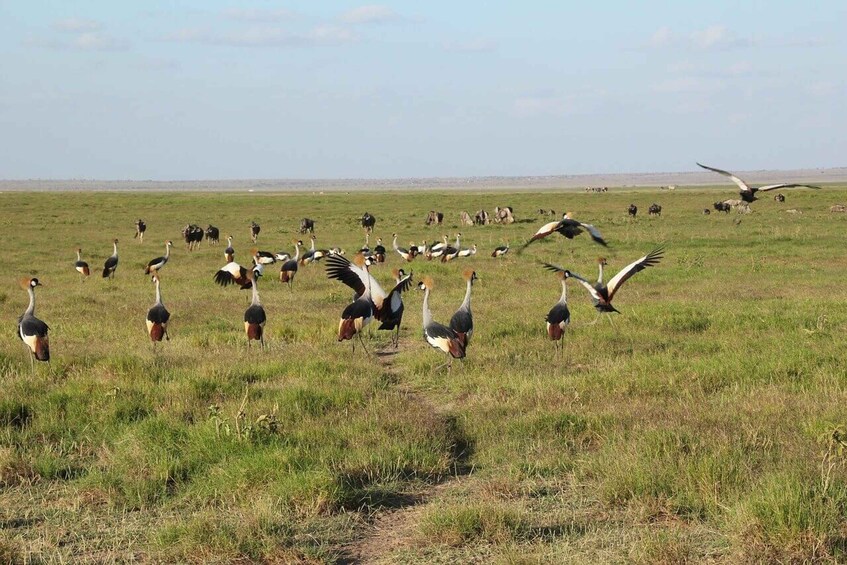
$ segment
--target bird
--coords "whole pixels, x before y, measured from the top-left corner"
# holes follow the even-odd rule
[[[262,258],[259,254],[264,252],[262,252],[255,248],[252,251],[252,265],[251,269],[255,278],[257,275],[261,277],[264,273],[264,269],[265,263],[262,262]]]
[[[313,235],[310,237],[311,241],[311,248],[308,252],[307,250],[300,259],[300,265],[306,265],[319,260],[327,255],[329,255],[329,251],[324,249],[316,249],[315,243],[316,241],[316,236]]]
[[[785,183],[775,184],[757,187],[751,187],[741,179],[730,172],[704,165],[697,162],[697,165],[704,169],[712,171],[728,177],[740,188],[739,194],[742,200],[746,202],[751,203],[758,199],[755,195],[758,191],[767,191],[785,188],[804,187],[814,189],[820,189],[821,187],[807,184]]]
[[[218,284],[225,287],[231,284],[235,284],[239,285],[241,289],[246,289],[250,288],[252,284],[248,275],[248,270],[244,267],[233,261],[231,261],[218,270],[214,276],[214,281]]]
[[[448,355],[448,362],[445,364],[449,372],[452,366],[452,360],[457,358],[461,359],[465,357],[465,348],[462,341],[451,328],[434,321],[429,306],[429,295],[434,285],[432,279],[427,276],[419,284],[419,289],[424,290],[423,309],[423,333],[425,341],[432,347],[441,351]]]
[[[384,246],[381,238],[378,238],[376,246],[374,248],[373,253],[375,258],[378,263],[382,263],[385,262],[386,256],[386,249]]]
[[[438,243],[431,246],[427,255],[427,259],[437,258],[441,257],[448,245],[448,235],[443,235],[443,241]]]
[[[302,243],[301,239],[295,242],[295,253],[294,257],[284,262],[281,266],[279,276],[280,283],[287,283],[290,289],[298,269],[298,263],[300,252],[300,247]]]
[[[583,228],[587,230],[593,241],[603,246],[609,246],[595,226],[572,219],[570,213],[566,212],[561,220],[543,225],[518,251],[519,255],[533,242],[546,237],[554,233],[558,233],[568,239],[572,239],[583,232]]]
[[[249,347],[251,341],[255,340],[260,342],[261,349],[264,349],[264,326],[266,322],[266,314],[259,298],[257,281],[260,275],[255,275],[251,272],[252,284],[252,300],[244,315],[244,325]]]
[[[74,264],[75,269],[82,275],[80,279],[83,283],[90,274],[90,269],[88,263],[81,259],[81,253],[82,249],[78,248],[76,251],[77,255],[77,260]]]
[[[441,262],[447,262],[457,257],[461,249],[460,244],[461,233],[457,233],[455,246],[447,245],[442,253],[440,258]]]
[[[449,327],[453,330],[462,343],[464,349],[466,349],[473,334],[473,319],[470,305],[471,291],[473,284],[478,278],[476,271],[468,269],[462,274],[466,282],[466,293],[463,301],[459,308],[451,318]]]
[[[257,264],[268,265],[276,263],[276,254],[268,251],[263,251],[256,249],[254,253],[254,260]]]
[[[364,245],[359,251],[363,256],[367,256],[370,255],[371,251],[369,245],[369,237],[370,233],[366,231],[365,236],[365,240],[366,240]]]
[[[397,241],[397,236],[396,232],[393,235],[393,248],[402,258],[408,262],[410,262],[414,259],[414,255],[412,255],[408,249],[402,248],[398,246]]]
[[[460,250],[458,253],[458,257],[462,258],[466,258],[475,255],[477,251],[477,247],[475,243],[469,248]]]
[[[234,261],[234,256],[235,252],[232,246],[233,235],[229,235],[227,238],[227,243],[228,243],[227,247],[224,251],[225,259],[228,263]]]
[[[43,286],[37,278],[26,278],[21,281],[21,287],[27,290],[29,297],[29,304],[26,310],[18,319],[18,333],[20,338],[29,348],[31,352],[31,364],[34,373],[34,360],[49,362],[50,357],[48,333],[49,327],[45,322],[35,317],[34,311],[35,303],[35,296],[34,289],[38,286]]]
[[[567,280],[570,276],[570,273],[566,271],[557,271],[557,276],[561,279],[562,293],[560,299],[551,309],[546,316],[546,322],[547,334],[550,339],[554,341],[556,348],[557,355],[563,346],[562,339],[565,331],[570,321],[570,314],[567,303]]]
[[[165,255],[153,259],[148,262],[145,268],[145,274],[149,274],[154,273],[161,269],[167,262],[169,258],[169,254],[170,250],[173,245],[173,242],[169,240],[166,243]]]
[[[170,316],[170,314],[163,304],[161,297],[159,276],[157,271],[152,272],[152,280],[155,285],[155,304],[147,311],[146,322],[147,330],[155,351],[156,343],[161,342],[163,338],[169,340],[169,335],[167,331],[167,326]]]
[[[508,242],[504,245],[502,245],[495,248],[491,255],[491,257],[495,258],[503,256],[508,253],[510,248]]]
[[[399,334],[399,326],[402,320],[403,308],[401,293],[408,289],[412,283],[412,272],[408,276],[400,269],[395,274],[395,284],[387,294],[378,282],[370,273],[368,268],[376,262],[372,257],[367,258],[360,254],[356,254],[353,262],[339,255],[332,255],[327,260],[327,277],[342,282],[354,290],[354,302],[360,300],[366,293],[371,303],[373,315],[381,324],[378,329],[383,330],[396,330],[395,334]],[[395,345],[399,339],[399,335],[395,335]]]
[[[327,274],[328,278],[339,280],[354,288],[358,296],[343,310],[338,328],[338,341],[351,340],[353,353],[355,353],[355,345],[354,336],[358,335],[360,342],[367,355],[369,354],[361,335],[362,330],[374,319],[374,304],[371,294],[374,285],[384,296],[384,293],[374,279],[369,275],[368,268],[373,262],[372,258],[357,254],[354,258],[357,264],[355,270],[352,263],[339,255],[334,255],[327,260]]]
[[[102,278],[108,278],[112,279],[118,264],[118,252],[117,248],[118,240],[114,238],[113,245],[113,254],[105,260],[104,267],[102,274]]]
[[[604,268],[607,264],[607,260],[603,257],[599,257],[597,261],[598,263],[598,277],[597,284],[602,284],[604,276]]]
[[[399,346],[399,335],[404,309],[401,293],[408,289],[412,282],[413,273],[411,271],[408,275],[401,269],[393,270],[393,274],[395,281],[395,285],[388,294],[384,302],[385,306],[384,308],[385,312],[378,312],[381,316],[381,323],[377,330],[395,330],[393,341],[395,349]]]
[[[607,285],[599,281],[594,286],[582,277],[562,267],[548,263],[541,263],[546,269],[556,272],[565,272],[568,277],[572,277],[585,287],[591,295],[595,308],[599,313],[610,312],[620,313],[611,303],[615,295],[623,283],[627,281],[632,276],[648,267],[656,265],[663,258],[664,248],[660,246],[625,267],[614,276]]]

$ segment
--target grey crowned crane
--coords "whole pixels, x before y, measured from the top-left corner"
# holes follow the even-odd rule
[[[443,255],[445,250],[448,246],[448,236],[444,234],[442,242],[432,245],[429,250],[427,257],[429,259],[435,258],[439,258]]]
[[[462,273],[467,285],[465,297],[459,308],[451,318],[450,323],[450,327],[455,333],[457,337],[462,343],[464,349],[466,350],[473,333],[473,320],[470,303],[472,286],[474,282],[478,279],[476,272],[472,270],[467,270]]]
[[[407,249],[399,247],[397,243],[398,236],[395,232],[393,235],[393,248],[402,258],[408,262],[410,262],[414,259],[414,255]]]
[[[460,250],[458,254],[458,258],[466,258],[475,255],[477,251],[477,247],[475,243],[469,248]]]
[[[252,265],[251,270],[253,274],[254,278],[258,276],[263,276],[264,272],[264,268],[265,264],[261,260],[260,251],[255,248],[252,251]]]
[[[740,189],[739,194],[742,200],[746,202],[751,203],[758,199],[755,194],[760,191],[767,191],[785,188],[803,187],[813,189],[820,189],[821,187],[807,184],[783,183],[768,185],[757,187],[751,187],[741,179],[730,172],[704,165],[697,162],[696,164],[702,168],[708,170],[718,173],[731,179]]]
[[[225,259],[228,263],[234,261],[234,257],[235,251],[232,245],[233,236],[229,235],[227,238],[227,246],[224,251]]]
[[[169,335],[167,331],[167,325],[170,317],[170,313],[165,307],[162,302],[160,287],[160,280],[157,272],[155,270],[152,275],[152,280],[155,285],[155,304],[147,311],[146,322],[147,330],[155,351],[157,341],[161,342],[163,338],[169,340]]]
[[[338,280],[354,290],[354,302],[360,300],[366,293],[372,305],[372,315],[380,322],[379,330],[395,330],[394,342],[396,347],[399,342],[399,330],[402,319],[404,308],[401,294],[412,285],[412,273],[406,274],[401,270],[395,271],[395,284],[387,294],[367,269],[376,262],[372,257],[366,258],[358,253],[354,258],[355,264],[340,255],[332,255],[327,260],[327,278]],[[342,341],[342,335],[340,331],[338,341]],[[343,339],[350,339],[353,334]]]
[[[365,236],[366,241],[364,245],[358,252],[362,254],[362,255],[366,257],[370,255],[371,255],[371,250],[369,246],[369,239],[370,233],[366,231]]]
[[[551,309],[548,313],[546,319],[547,336],[553,341],[556,348],[557,355],[564,346],[562,339],[566,329],[570,321],[570,314],[567,302],[567,280],[570,276],[569,271],[559,271],[555,274],[561,279],[562,293],[560,299]]]
[[[47,324],[35,317],[34,311],[35,303],[35,296],[34,289],[38,286],[43,286],[37,278],[26,278],[21,281],[21,287],[27,290],[29,297],[29,304],[25,312],[20,317],[18,321],[18,334],[20,338],[28,347],[31,353],[31,364],[34,372],[34,360],[49,362],[50,358],[48,332],[49,328]]]
[[[316,249],[315,242],[316,244],[316,236],[313,235],[310,237],[311,241],[311,249],[303,254],[303,255],[300,259],[300,265],[306,265],[319,260],[330,254],[328,249]]]
[[[386,259],[386,249],[384,246],[381,238],[377,238],[377,243],[373,251],[374,258],[375,258],[377,263],[384,263]]]
[[[248,270],[244,267],[233,261],[228,263],[218,270],[214,276],[214,281],[221,286],[225,287],[235,283],[242,289],[250,289],[252,284],[248,275]]]
[[[279,276],[280,283],[287,283],[290,289],[298,269],[298,263],[302,241],[299,240],[295,242],[295,253],[294,257],[284,262],[281,266]]]
[[[448,262],[457,257],[461,248],[460,243],[461,233],[457,233],[455,246],[447,245],[442,253],[440,258],[441,262]]]
[[[112,279],[118,264],[118,250],[117,248],[118,240],[114,238],[113,243],[113,254],[105,260],[104,267],[102,274],[102,278],[108,278]]]
[[[169,240],[165,245],[165,252],[164,256],[157,257],[148,262],[145,268],[145,274],[154,274],[162,268],[166,264],[169,259],[169,255],[171,247],[173,246],[173,242]]]
[[[465,347],[462,341],[451,328],[434,321],[429,306],[429,295],[434,285],[431,277],[425,277],[419,284],[419,288],[424,291],[423,308],[423,332],[424,338],[429,345],[436,349],[440,350],[448,356],[448,362],[440,367],[447,366],[449,372],[452,366],[452,360],[456,358],[461,359],[465,357]]]
[[[619,312],[611,303],[616,293],[626,281],[637,273],[651,266],[658,264],[663,257],[664,248],[660,246],[644,256],[626,266],[611,279],[607,285],[599,281],[594,286],[584,278],[561,267],[548,263],[542,263],[546,269],[556,272],[562,272],[575,279],[587,289],[591,296],[596,310],[600,313],[609,312]]]
[[[369,353],[362,338],[361,331],[374,319],[374,303],[371,295],[373,288],[373,283],[381,293],[381,289],[368,272],[368,268],[372,263],[372,258],[358,254],[353,258],[359,265],[354,265],[340,255],[334,255],[327,260],[327,274],[328,278],[339,280],[354,288],[358,296],[354,301],[343,310],[338,328],[338,341],[351,340],[353,353],[355,353],[355,345],[354,336],[358,335],[362,347],[368,355]]]
[[[81,255],[81,248],[76,249],[77,256],[77,260],[74,264],[75,270],[79,272],[81,276],[81,282],[84,282],[90,274],[90,269],[88,263],[82,260]]]
[[[251,272],[252,284],[252,300],[244,315],[244,326],[248,341],[248,347],[251,341],[259,341],[261,348],[264,348],[264,326],[266,322],[266,314],[259,297],[257,285],[257,280],[261,276]]]
[[[519,255],[528,246],[535,241],[542,239],[554,233],[558,233],[568,239],[572,239],[586,230],[593,241],[603,246],[608,246],[595,226],[571,218],[570,212],[566,212],[561,220],[554,222],[550,222],[540,227],[537,231],[518,251]]]
[[[276,254],[268,251],[263,251],[256,249],[254,252],[254,260],[257,264],[266,265],[270,265],[276,263]]]
[[[494,258],[501,257],[507,254],[510,248],[508,242],[504,245],[502,245],[495,248],[491,255]]]

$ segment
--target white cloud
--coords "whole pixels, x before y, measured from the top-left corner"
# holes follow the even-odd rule
[[[668,79],[657,82],[650,87],[653,92],[674,94],[685,93],[709,93],[717,91],[724,90],[726,86],[723,81],[719,80],[698,78],[698,77],[688,76]]]
[[[295,33],[285,28],[261,26],[225,33],[217,33],[202,29],[194,28],[187,28],[173,32],[164,38],[170,41],[188,43],[197,43],[210,45],[244,47],[303,47],[346,44],[357,40],[357,36],[350,30],[342,27],[326,25],[322,25],[314,28],[304,33]]]
[[[355,24],[380,23],[385,23],[399,21],[403,19],[400,15],[391,8],[384,5],[365,5],[353,9],[341,15],[340,19],[346,23]]]
[[[494,51],[497,47],[497,43],[491,40],[481,39],[477,40],[448,42],[443,45],[444,50],[451,52],[489,52]]]
[[[69,45],[75,49],[90,51],[117,51],[129,49],[129,42],[104,33],[94,32],[80,34],[71,41]]]
[[[527,96],[518,98],[514,101],[513,106],[514,113],[519,117],[555,116],[560,117],[574,112],[574,106],[571,100],[567,98],[558,96]]]
[[[72,17],[56,21],[53,24],[53,29],[63,32],[76,33],[95,32],[100,30],[104,27],[101,22],[95,20]]]
[[[295,15],[293,11],[282,9],[271,10],[255,9],[232,8],[222,11],[223,16],[229,19],[241,21],[256,22],[274,22],[292,19]]]
[[[649,47],[660,48],[669,46],[677,41],[677,37],[669,27],[664,26],[655,31],[647,43]]]
[[[693,46],[702,49],[725,49],[737,47],[750,46],[752,41],[740,39],[723,25],[714,25],[701,30],[694,31],[690,35],[690,40]]]

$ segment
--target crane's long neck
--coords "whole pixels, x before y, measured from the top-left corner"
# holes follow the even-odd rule
[[[425,328],[432,323],[432,315],[428,303],[430,292],[429,286],[425,288],[423,303],[423,324]]]
[[[257,279],[259,278],[254,276],[252,283],[252,298],[251,305],[261,305],[261,303],[258,292],[257,285]]]
[[[366,238],[365,247],[368,247],[369,245],[369,233],[366,232],[365,236]]]
[[[599,269],[598,283],[602,284],[603,283],[604,273],[604,264],[601,262],[598,263]]]
[[[113,252],[112,257],[117,257],[118,255],[117,243],[115,241],[113,244]]]
[[[30,316],[34,315],[35,295],[34,291],[32,287],[28,287],[29,300],[29,304],[23,316]]]
[[[472,284],[472,279],[469,278],[467,282],[467,287],[465,296],[463,301],[459,309],[464,309],[470,312],[470,303]]]
[[[228,238],[227,236],[228,246],[229,247],[233,246],[232,245],[232,241],[233,239],[230,235]]]
[[[162,305],[162,301],[160,287],[160,282],[158,278],[156,278],[155,283],[156,304]]]
[[[393,238],[393,247],[396,251],[398,248],[397,239],[397,235],[395,234]]]
[[[295,245],[296,249],[295,255],[293,259],[295,261],[297,261],[299,259],[300,249],[300,244],[298,243]]]
[[[313,251],[314,252],[316,250],[315,245],[315,240],[313,237],[311,240],[311,251]]]
[[[77,250],[77,255],[78,261],[81,261],[81,251],[79,250]]]
[[[562,286],[562,294],[560,298],[560,303],[565,304],[567,303],[567,287],[566,280],[562,278],[561,282]]]
[[[169,258],[170,245],[168,244],[166,244],[166,251],[164,256],[166,260],[167,259]]]
[[[457,234],[456,238],[456,242],[455,246],[458,250],[460,247],[460,234]]]
[[[364,267],[365,275],[366,273],[365,290],[365,294],[362,296],[370,297],[371,295],[371,283],[368,266],[367,263]]]

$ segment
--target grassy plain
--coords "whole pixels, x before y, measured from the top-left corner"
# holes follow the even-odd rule
[[[847,372],[844,359],[847,300],[846,214],[830,214],[829,205],[847,201],[845,186],[818,191],[788,190],[785,205],[764,197],[749,216],[701,214],[716,199],[733,197],[734,190],[567,192],[284,194],[0,194],[4,266],[0,292],[0,415],[0,562],[128,561],[243,562],[681,562],[842,561],[847,558]],[[409,292],[399,351],[394,355],[386,332],[366,331],[373,358],[335,341],[338,317],[352,296],[348,288],[326,278],[321,264],[301,268],[292,291],[275,281],[277,268],[269,267],[259,289],[268,314],[267,350],[248,349],[241,324],[249,293],[215,286],[211,276],[223,263],[223,245],[186,252],[179,235],[185,223],[214,224],[235,236],[236,259],[247,264],[249,221],[261,223],[260,249],[290,249],[301,216],[316,219],[319,246],[340,245],[350,253],[364,242],[357,219],[366,209],[378,217],[375,234],[388,246],[395,230],[403,245],[462,231],[464,245],[478,244],[477,257],[447,264],[420,260],[403,266],[395,253],[374,274],[382,282],[399,266],[436,279],[431,304],[436,319],[446,323],[464,295],[460,271],[471,265],[480,275],[472,300],[476,328],[467,359],[449,374],[432,370],[445,361],[420,338],[420,292]],[[661,243],[668,247],[663,262],[629,280],[614,302],[624,314],[600,323],[583,288],[570,285],[572,322],[561,361],[544,333],[544,315],[559,297],[559,282],[534,261],[556,261],[593,280],[597,254],[605,253],[612,273]],[[557,236],[497,261],[488,256],[495,245],[524,241],[544,220],[537,208],[565,210],[599,227],[611,246],[604,251],[583,236],[571,243]],[[32,374],[27,352],[15,334],[15,322],[27,303],[16,279],[28,275],[41,278],[35,313],[49,324],[53,361]],[[163,301],[172,313],[171,339],[154,355],[143,324],[154,293],[142,265],[162,252],[166,238],[177,244],[162,274]],[[519,221],[512,226],[458,227],[458,214],[511,204]],[[113,283],[98,276],[114,237],[120,238],[120,263]],[[72,265],[78,245],[95,273],[82,284]],[[445,212],[444,227],[424,227],[423,217],[430,208]],[[143,246],[131,239],[139,216],[149,225]],[[653,201],[664,205],[662,218],[645,216]],[[630,201],[641,209],[635,222],[625,216]]]

